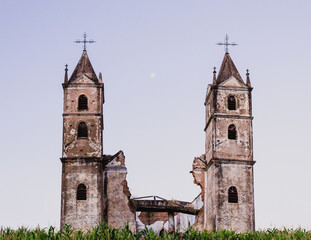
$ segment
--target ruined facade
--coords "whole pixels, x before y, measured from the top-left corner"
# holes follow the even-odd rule
[[[121,152],[113,156],[103,155],[103,117],[104,87],[101,74],[97,77],[89,59],[85,49],[69,80],[68,79],[67,66],[65,70],[65,77],[63,85],[64,93],[63,131],[62,166],[61,220],[61,228],[67,223],[77,229],[86,229],[94,226],[100,222],[108,223],[112,226],[117,228],[121,227],[128,222],[132,230],[135,231],[135,213],[130,206],[130,194],[127,186],[125,160],[123,153]],[[116,207],[122,204],[122,217],[120,217],[120,211]]]
[[[255,162],[253,157],[252,105],[251,94],[252,88],[251,86],[248,71],[245,84],[229,55],[230,54],[226,53],[217,77],[214,69],[213,84],[208,85],[205,101],[206,111],[206,119],[205,132],[206,136],[205,153],[200,157],[195,158],[193,164],[193,174],[195,181],[201,188],[201,195],[203,203],[203,207],[198,215],[195,225],[198,229],[233,229],[241,232],[255,230],[254,209],[254,203],[253,166]]]
[[[103,119],[104,87],[101,74],[97,77],[85,49],[69,80],[66,66],[63,86],[64,96],[62,166],[61,221],[61,228],[67,223],[77,229],[88,229],[102,222],[116,228],[121,228],[127,223],[133,232],[142,230],[146,227],[153,228],[156,232],[177,230],[183,231],[191,225],[200,230],[223,229],[233,229],[241,232],[255,230],[254,211],[253,160],[253,147],[251,86],[248,71],[245,83],[241,77],[230,56],[226,53],[217,77],[214,70],[213,83],[208,86],[205,102],[206,110],[206,124],[204,129],[206,136],[205,152],[202,156],[194,158],[193,169],[194,182],[200,186],[201,194],[191,203],[174,200],[167,200],[154,196],[149,200],[143,197],[132,199],[126,179],[127,172],[124,153],[120,151],[113,155],[106,155],[103,151]]]

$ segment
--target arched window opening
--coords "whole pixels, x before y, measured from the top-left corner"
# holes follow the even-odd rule
[[[88,109],[88,100],[86,96],[84,95],[80,95],[78,101],[78,110],[84,110]]]
[[[77,200],[86,200],[87,198],[87,194],[86,196],[87,191],[86,190],[86,186],[83,184],[79,184],[77,190]]]
[[[238,203],[238,193],[236,187],[232,186],[228,189],[228,202],[231,203]]]
[[[236,110],[236,101],[235,97],[231,95],[231,96],[228,97],[228,109],[231,110]]]
[[[236,129],[235,125],[231,124],[228,128],[228,139],[236,139],[237,137]]]
[[[87,126],[85,122],[81,122],[78,127],[78,138],[84,138],[88,137],[88,131]]]

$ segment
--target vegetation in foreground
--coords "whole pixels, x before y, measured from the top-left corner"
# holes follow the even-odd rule
[[[114,240],[133,239],[146,239],[150,240],[165,239],[186,239],[193,240],[202,239],[221,240],[225,239],[236,240],[261,239],[268,240],[284,240],[289,239],[293,240],[304,239],[311,239],[311,232],[301,229],[285,229],[281,230],[275,229],[268,229],[265,231],[258,231],[254,233],[238,233],[226,230],[215,232],[217,231],[206,231],[200,232],[190,228],[183,233],[177,232],[170,233],[164,232],[161,237],[152,230],[148,230],[147,228],[142,232],[135,234],[132,233],[127,226],[119,230],[101,224],[85,232],[79,231],[73,231],[70,226],[66,225],[62,231],[55,231],[55,227],[51,227],[48,229],[42,229],[38,228],[34,229],[20,228],[16,230],[13,230],[9,228],[0,228],[0,239],[6,239],[10,240],[21,239],[37,240],[46,239],[50,240],[67,239],[81,240],[83,239],[87,240],[104,239]]]

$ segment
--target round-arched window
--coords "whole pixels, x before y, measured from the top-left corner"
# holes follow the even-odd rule
[[[230,95],[227,100],[228,102],[228,110],[236,110],[236,100],[234,96]]]
[[[81,122],[78,127],[78,138],[87,138],[88,136],[88,130],[87,126],[85,122]]]
[[[235,186],[231,186],[228,190],[228,202],[231,203],[238,203],[238,194],[237,190]]]
[[[237,135],[236,128],[234,124],[230,124],[232,125],[229,125],[228,130],[228,139],[233,139],[233,140],[237,139]]]
[[[87,110],[88,108],[88,100],[86,96],[84,95],[80,95],[78,101],[78,110]]]
[[[79,184],[77,188],[77,200],[86,200],[87,198],[87,193],[86,186],[83,184]]]

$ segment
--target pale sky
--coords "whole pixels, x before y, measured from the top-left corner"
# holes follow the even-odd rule
[[[128,184],[133,196],[157,195],[169,199],[191,201],[201,192],[190,173],[193,158],[204,153],[204,99],[207,85],[211,83],[213,67],[219,68],[224,55],[224,49],[214,43],[224,40],[225,34],[240,45],[230,48],[230,54],[243,79],[249,68],[253,90],[255,190],[256,229],[264,229],[270,227],[303,227],[311,230],[311,190],[310,124],[311,114],[309,90],[311,86],[311,48],[309,43],[311,36],[311,0],[276,0],[272,1],[226,0],[95,0],[91,1],[73,0],[62,1],[10,0],[0,0],[1,84],[1,114],[0,123],[2,127],[0,142],[1,149],[0,186],[0,226],[16,227],[21,226],[36,227],[59,226],[60,209],[62,120],[64,64],[68,64],[70,75],[82,53],[82,45],[73,43],[77,39],[81,39],[84,32],[97,42],[88,46],[88,53],[96,73],[102,72],[105,85],[104,126],[104,154],[114,154],[120,150],[124,150],[128,172]]]

